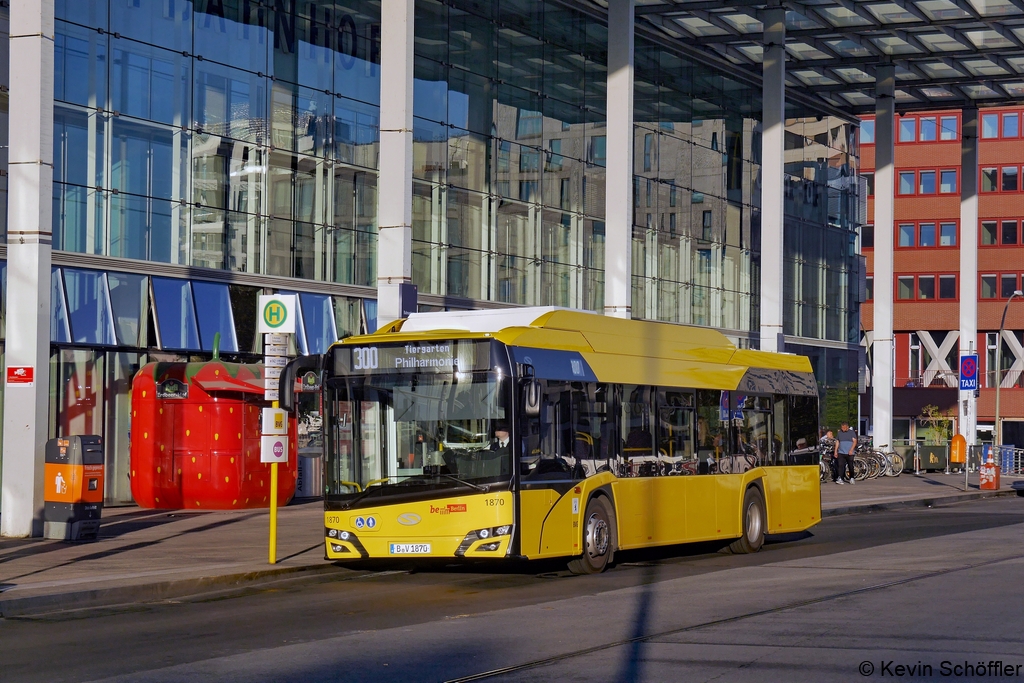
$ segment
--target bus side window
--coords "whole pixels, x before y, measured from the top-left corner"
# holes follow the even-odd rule
[[[658,455],[674,464],[692,462],[695,458],[693,443],[693,428],[694,424],[693,403],[694,397],[692,393],[668,389],[659,389],[657,393],[658,428]]]
[[[784,454],[787,447],[786,443],[787,423],[787,397],[783,395],[775,395],[773,398],[774,403],[773,408],[773,436],[772,459],[771,465],[781,465],[785,464],[785,459]]]
[[[611,402],[611,393],[608,385],[573,383],[573,442],[572,463],[575,475],[580,478],[590,476],[608,467],[606,452],[611,439],[607,438],[608,433],[609,409]]]
[[[654,476],[654,443],[651,420],[650,386],[625,385],[623,389],[622,408],[622,432],[624,436],[623,455],[625,461],[627,476]]]
[[[723,392],[719,390],[697,390],[696,394],[697,404],[697,422],[696,433],[698,464],[698,473],[703,474],[713,473],[717,471],[717,463],[728,442],[728,427],[727,422],[722,420],[723,412],[722,401],[725,400],[725,416],[728,417],[728,392]]]
[[[787,454],[787,465],[817,465],[818,419],[818,398],[814,396],[790,396],[789,401],[789,419],[790,449]]]

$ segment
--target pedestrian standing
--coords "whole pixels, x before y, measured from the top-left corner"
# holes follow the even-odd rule
[[[851,430],[848,422],[843,422],[837,436],[836,450],[838,466],[837,465],[839,481],[850,484],[854,483],[853,453],[857,445],[857,436],[855,432]]]

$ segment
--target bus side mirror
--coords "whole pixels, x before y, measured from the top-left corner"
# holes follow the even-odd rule
[[[523,397],[523,411],[526,417],[538,417],[540,414],[542,389],[540,381],[534,378],[527,378],[522,381]]]
[[[296,380],[299,374],[310,370],[320,371],[325,357],[321,354],[300,356],[290,361],[282,371],[279,381],[279,407],[287,412],[293,412],[295,404],[294,389]]]

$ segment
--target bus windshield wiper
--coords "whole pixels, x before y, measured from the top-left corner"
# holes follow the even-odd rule
[[[464,485],[480,491],[486,492],[490,489],[486,486],[478,485],[449,474],[440,474],[440,473],[434,476],[447,478],[448,479]]]
[[[388,486],[396,486],[400,483],[398,482],[393,483],[389,481],[383,481],[373,486],[369,486],[361,492],[355,497],[348,501],[345,509],[349,509],[357,502],[368,496],[372,492],[378,491]]]

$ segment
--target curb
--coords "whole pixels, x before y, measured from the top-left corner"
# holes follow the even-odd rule
[[[918,507],[930,507],[974,500],[1002,497],[1017,496],[1018,490],[1011,489],[1009,490],[965,492],[960,494],[954,494],[870,504],[841,506],[821,510],[821,518],[869,512]]]
[[[344,572],[349,573],[330,563],[285,567],[215,576],[209,576],[67,592],[4,600],[0,592],[0,619],[14,617],[39,615],[51,612],[107,607],[129,603],[146,602],[255,587],[283,579],[307,579],[322,578],[333,573]]]

